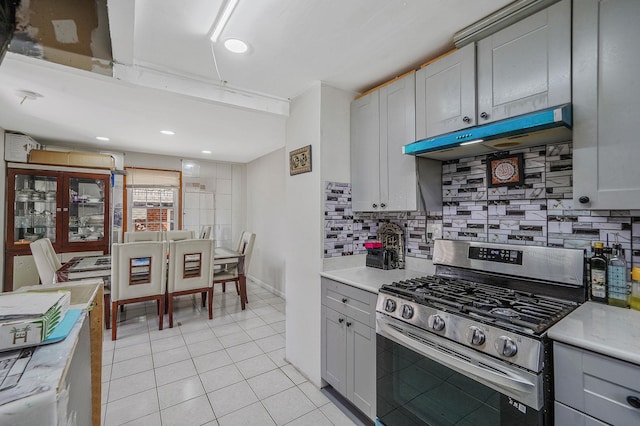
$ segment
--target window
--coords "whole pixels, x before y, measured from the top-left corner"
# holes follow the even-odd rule
[[[131,168],[127,168],[125,179],[125,201],[127,208],[126,231],[165,231],[181,229],[181,206],[180,202],[181,184],[181,172],[177,171]]]

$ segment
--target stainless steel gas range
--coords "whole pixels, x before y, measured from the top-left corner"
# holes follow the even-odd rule
[[[584,255],[582,250],[443,240],[436,240],[433,261],[436,266],[436,275],[383,285],[377,300],[377,422],[387,426],[402,425],[529,425],[552,424],[552,348],[545,331],[585,300]]]

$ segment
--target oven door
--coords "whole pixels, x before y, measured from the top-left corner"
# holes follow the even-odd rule
[[[409,425],[540,425],[546,422],[543,406],[543,382],[541,374],[535,374],[473,350],[385,315],[377,313],[377,415],[379,423],[388,426]]]

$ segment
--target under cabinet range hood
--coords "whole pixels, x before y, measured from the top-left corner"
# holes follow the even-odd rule
[[[404,146],[402,150],[404,154],[429,158],[443,161],[510,150],[528,146],[542,145],[571,140],[572,114],[571,103],[560,106],[523,115],[426,139],[420,140]]]

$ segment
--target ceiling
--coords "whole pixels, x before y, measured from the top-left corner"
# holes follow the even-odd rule
[[[369,89],[453,48],[452,34],[511,2],[507,0],[240,0],[216,44],[208,39],[213,25],[226,0],[63,0],[23,0],[20,31],[38,48],[20,52],[21,41],[14,40],[0,67],[0,127],[27,134],[44,144],[78,144],[101,150],[146,152],[184,157],[246,163],[284,146],[289,101],[319,81],[355,93]],[[232,36],[250,43],[249,53],[237,54],[226,51],[221,43]],[[43,97],[26,96],[21,90],[34,91]],[[172,137],[160,133],[164,128],[176,132]],[[110,137],[108,142],[97,141],[96,136]]]

